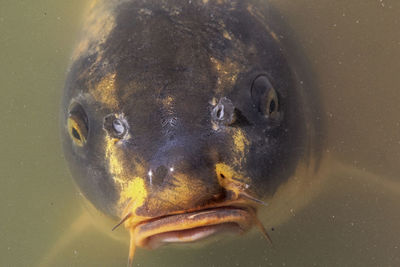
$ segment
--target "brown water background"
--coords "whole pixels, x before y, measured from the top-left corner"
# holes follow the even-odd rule
[[[137,250],[134,266],[400,266],[400,46],[400,0],[346,0],[336,1],[320,0],[271,0],[271,4],[277,8],[296,36],[292,36],[308,58],[310,66],[303,66],[314,70],[316,83],[320,91],[327,121],[327,146],[324,152],[327,156],[330,169],[320,193],[304,210],[293,212],[292,219],[281,225],[275,226],[271,235],[274,241],[274,249],[258,235],[213,244],[194,249],[163,248],[156,251]],[[77,0],[67,1],[36,0],[31,1],[0,0],[0,188],[0,266],[39,266],[43,259],[48,259],[52,249],[82,212],[82,201],[75,189],[65,164],[60,146],[58,117],[61,93],[71,53],[79,32],[83,3]],[[127,244],[113,239],[91,226],[57,252],[49,266],[126,266]]]

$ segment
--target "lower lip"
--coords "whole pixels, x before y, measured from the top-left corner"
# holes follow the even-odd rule
[[[240,226],[234,223],[224,223],[220,224],[207,226],[198,227],[185,230],[167,232],[151,236],[147,239],[146,246],[147,248],[154,249],[166,244],[171,243],[189,243],[199,241],[215,235],[217,234],[226,233],[240,234],[244,232],[240,227]]]
[[[135,229],[135,242],[137,246],[153,249],[169,243],[186,243],[198,241],[220,233],[230,233],[239,234],[244,232],[251,228],[254,220],[252,214],[245,209],[233,207],[223,207],[168,216],[150,220],[139,224]]]

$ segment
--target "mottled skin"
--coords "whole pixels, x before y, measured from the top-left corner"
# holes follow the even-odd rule
[[[83,36],[75,51],[64,91],[62,117],[64,148],[73,176],[81,191],[98,209],[114,218],[122,218],[129,210],[137,220],[197,209],[234,198],[237,186],[248,194],[259,199],[270,199],[281,185],[285,184],[293,174],[300,161],[310,157],[309,132],[313,131],[313,125],[307,127],[302,88],[286,59],[286,54],[275,34],[268,24],[270,10],[264,1],[159,1],[132,0],[128,1],[108,1],[95,3]],[[256,77],[267,77],[279,100],[279,117],[267,117],[260,110],[264,100],[252,91]],[[66,122],[78,105],[78,116],[83,116],[88,129],[84,144],[78,145],[74,142]],[[224,96],[227,100],[224,115],[233,115],[221,120],[215,120],[216,106]],[[122,137],[113,133],[112,122],[117,117],[126,129]],[[234,113],[228,114],[230,106]]]

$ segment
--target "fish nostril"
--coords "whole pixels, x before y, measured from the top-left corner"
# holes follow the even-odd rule
[[[161,184],[167,175],[168,173],[168,169],[163,165],[162,165],[158,167],[157,168],[153,174],[153,175],[152,179],[153,183],[157,184]]]
[[[233,124],[235,121],[235,108],[231,100],[226,97],[222,97],[219,101],[217,105],[212,109],[211,116],[213,120],[217,123],[221,125],[225,125],[227,126]]]

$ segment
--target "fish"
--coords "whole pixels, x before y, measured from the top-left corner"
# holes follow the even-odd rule
[[[99,211],[115,221],[114,229],[123,225],[130,235],[129,264],[132,264],[136,247],[154,249],[167,244],[184,244],[195,243],[221,233],[243,234],[256,227],[270,241],[262,216],[279,217],[279,203],[289,201],[284,192],[307,194],[310,180],[318,166],[322,148],[322,137],[319,133],[320,121],[311,116],[317,107],[315,95],[299,76],[304,71],[291,64],[288,52],[271,24],[271,9],[267,2],[251,0],[238,1],[214,0],[98,0],[91,3],[81,36],[73,53],[64,89],[61,111],[61,132],[65,156],[76,185],[85,198]]]

